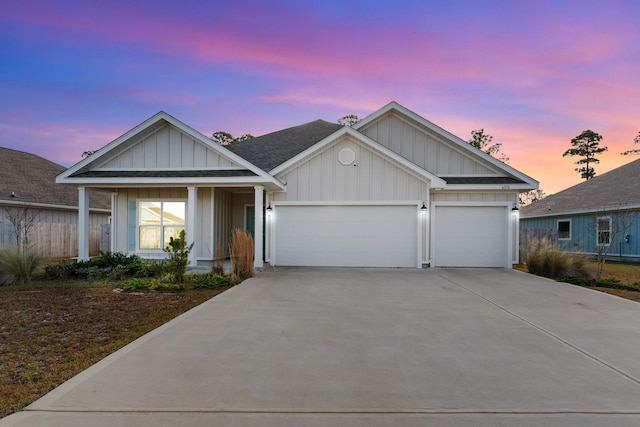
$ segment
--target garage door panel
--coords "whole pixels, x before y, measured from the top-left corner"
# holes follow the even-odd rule
[[[417,222],[415,206],[388,206],[281,206],[277,208],[275,245],[277,265],[308,266],[362,266],[385,267],[416,267],[417,254]]]
[[[436,206],[434,217],[434,266],[447,267],[505,267],[506,261],[507,239],[507,219],[506,208],[501,206]]]

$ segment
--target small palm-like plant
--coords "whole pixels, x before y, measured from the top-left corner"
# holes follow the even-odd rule
[[[25,283],[30,281],[35,270],[42,261],[42,257],[34,251],[20,251],[16,248],[9,247],[0,249],[0,285],[12,285]]]

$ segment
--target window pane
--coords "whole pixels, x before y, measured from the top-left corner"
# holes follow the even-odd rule
[[[610,240],[611,235],[610,231],[611,227],[611,222],[610,218],[598,218],[597,222],[598,232],[598,245],[607,245],[611,243]]]
[[[160,249],[160,226],[140,226],[140,234],[139,238],[140,242],[140,249]]]
[[[184,226],[165,226],[164,229],[164,247],[168,247],[171,238],[173,237],[174,239],[178,238],[181,231],[184,230]]]
[[[164,225],[177,224],[184,225],[186,216],[185,213],[185,202],[163,202],[164,216]]]
[[[559,221],[558,224],[558,238],[561,239],[569,239],[570,237],[570,221]]]
[[[140,202],[139,207],[139,219],[141,225],[146,224],[160,224],[161,220],[161,202]]]

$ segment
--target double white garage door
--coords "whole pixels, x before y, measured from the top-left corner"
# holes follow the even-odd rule
[[[292,206],[277,206],[274,222],[274,246],[275,264],[285,266],[342,266],[365,267],[416,267],[420,265],[418,252],[419,214],[416,205]],[[436,206],[431,219],[433,223],[432,266],[480,267],[505,267],[507,244],[507,209],[502,206],[477,207],[462,206]]]
[[[279,206],[276,211],[275,244],[276,264],[288,266],[344,266],[367,267],[415,267],[417,263],[417,206],[324,206]]]

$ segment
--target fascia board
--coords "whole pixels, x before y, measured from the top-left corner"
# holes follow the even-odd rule
[[[56,177],[56,183],[71,183],[69,177],[79,170],[90,163],[95,161],[123,143],[162,119],[166,121],[184,133],[197,140],[223,156],[264,178],[278,186],[282,185],[277,179],[240,156],[214,143],[206,136],[172,116],[163,111],[161,111],[108,144],[92,155],[84,159],[61,174]]]
[[[437,176],[414,164],[403,157],[381,145],[365,135],[350,127],[345,126],[296,156],[269,172],[274,176],[284,172],[296,165],[299,162],[311,156],[333,142],[344,136],[348,135],[352,137],[382,155],[389,158],[402,165],[402,166],[418,175],[423,177],[431,182],[431,188],[445,188],[446,182]]]
[[[253,177],[204,177],[200,178],[186,177],[182,178],[178,177],[168,178],[157,177],[153,178],[138,178],[134,177],[120,178],[84,178],[80,177],[76,178],[67,178],[64,184],[72,184],[80,186],[85,185],[99,185],[104,187],[126,185],[156,185],[160,184],[167,185],[181,185],[192,184],[197,186],[207,184],[253,184],[258,185],[271,184],[279,189],[284,190],[285,187],[283,183],[272,177],[265,177],[255,176]]]
[[[359,130],[374,121],[383,116],[389,112],[394,111],[408,117],[455,144],[461,149],[472,152],[505,173],[516,177],[528,183],[535,189],[539,187],[539,182],[510,166],[498,160],[486,153],[472,146],[467,142],[458,137],[394,101],[390,103],[353,125],[354,129]]]

